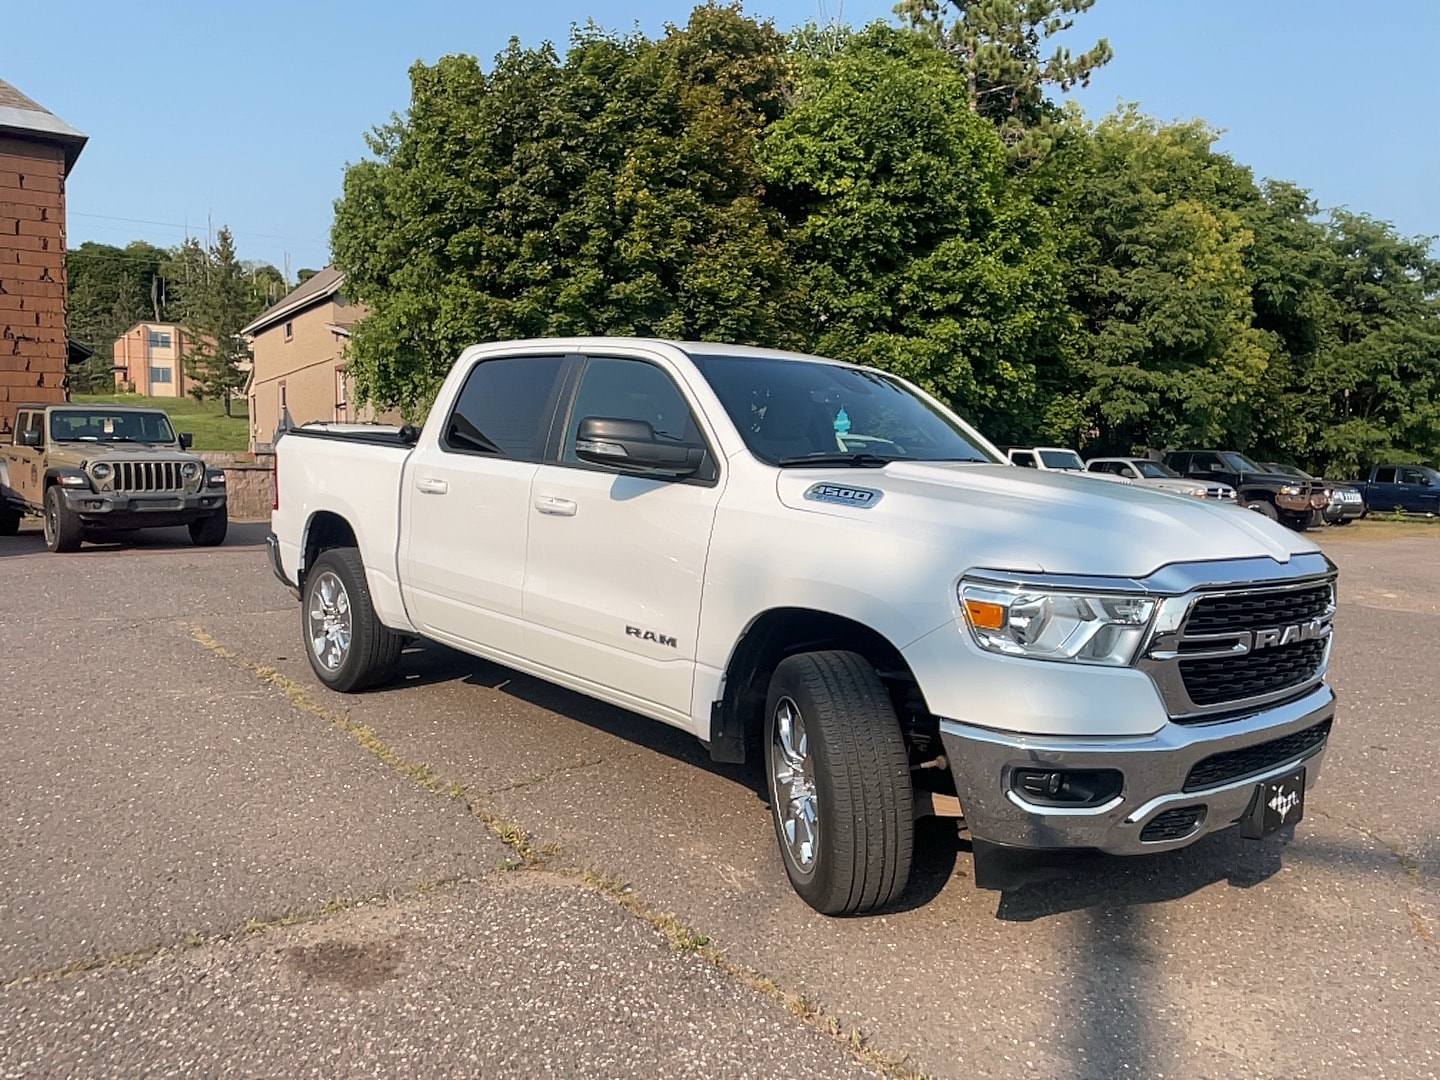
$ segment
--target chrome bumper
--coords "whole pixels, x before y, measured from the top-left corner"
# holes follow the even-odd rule
[[[1306,766],[1306,787],[1314,786],[1328,739],[1300,753],[1212,786],[1184,790],[1191,768],[1210,756],[1244,749],[1295,734],[1333,717],[1335,695],[1323,684],[1301,699],[1239,718],[1186,725],[1169,723],[1153,736],[1109,739],[1017,736],[942,719],[941,734],[967,826],[975,839],[997,845],[1031,850],[1092,849],[1118,855],[1144,854],[1186,846],[1206,834],[1234,826],[1249,808],[1257,783]],[[1035,804],[1013,789],[1014,769],[1114,769],[1124,776],[1120,793],[1100,806],[1079,808]],[[1190,832],[1171,839],[1141,840],[1144,827],[1168,809],[1204,806],[1204,810]]]

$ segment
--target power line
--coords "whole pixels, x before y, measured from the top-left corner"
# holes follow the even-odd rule
[[[189,233],[192,229],[188,224],[129,218],[117,216],[86,213],[71,210],[67,213],[69,217],[112,221],[176,229]],[[246,231],[242,232],[231,230],[232,236],[275,240],[289,242],[321,245],[328,247],[329,241],[311,238]]]

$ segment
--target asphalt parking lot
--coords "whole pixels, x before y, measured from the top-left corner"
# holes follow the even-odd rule
[[[1343,699],[1324,772],[1295,834],[1257,843],[1222,834],[1165,857],[1089,861],[1064,879],[1000,894],[975,890],[954,824],[924,821],[913,884],[896,910],[866,919],[828,920],[808,910],[784,881],[757,772],[713,764],[688,736],[436,646],[411,649],[395,687],[353,698],[323,691],[304,662],[295,604],[268,572],[261,525],[234,525],[225,548],[196,550],[182,532],[145,534],[135,544],[50,556],[34,530],[0,540],[0,681],[10,705],[0,772],[0,1076],[348,1075],[843,1076],[1436,1076],[1440,1067],[1440,571],[1440,528],[1361,524],[1316,535],[1342,572],[1332,681]]]

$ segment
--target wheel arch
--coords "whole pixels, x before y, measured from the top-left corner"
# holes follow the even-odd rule
[[[302,536],[300,564],[297,569],[296,587],[303,588],[305,573],[325,551],[339,547],[354,547],[359,550],[358,536],[352,524],[343,515],[332,510],[319,510],[312,513],[306,522]]]
[[[742,763],[747,760],[747,749],[757,745],[764,723],[764,706],[769,684],[776,667],[790,655],[821,650],[839,650],[857,653],[872,665],[893,694],[920,695],[916,679],[898,647],[883,634],[864,623],[836,613],[798,606],[782,606],[763,611],[753,618],[732,649],[721,680],[722,694],[711,705],[709,751],[715,761]]]

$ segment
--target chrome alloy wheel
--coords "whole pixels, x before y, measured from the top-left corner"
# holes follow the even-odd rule
[[[308,636],[311,650],[317,661],[328,670],[333,671],[339,668],[348,654],[352,637],[352,616],[348,594],[342,582],[335,573],[325,570],[312,587],[308,615]]]
[[[818,804],[812,756],[802,714],[793,699],[785,695],[775,705],[771,754],[771,779],[775,810],[791,860],[802,873],[808,873],[814,868],[819,838]]]

